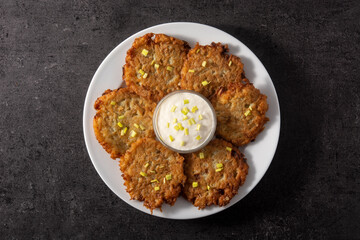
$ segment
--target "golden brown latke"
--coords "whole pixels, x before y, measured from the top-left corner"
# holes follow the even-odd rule
[[[229,84],[227,88],[225,87],[220,88],[215,95],[211,98],[211,102],[216,112],[217,118],[217,126],[216,135],[221,137],[229,141],[238,146],[244,145],[255,139],[256,137],[264,128],[265,123],[269,120],[265,115],[265,114],[268,109],[267,99],[266,95],[261,94],[259,90],[254,87],[251,83],[242,84],[241,82],[236,84]]]
[[[180,89],[181,69],[186,58],[187,53],[190,47],[186,42],[163,34],[155,34],[155,38],[153,39],[154,33],[149,33],[136,39],[127,53],[126,60],[123,70],[123,77],[126,82],[127,86],[141,96],[145,97],[157,102],[166,95],[171,92]],[[147,52],[146,56],[141,52],[145,49]]]
[[[115,90],[108,90],[104,92],[102,96],[97,99],[94,105],[97,114],[94,116],[93,125],[96,137],[99,142],[107,152],[111,154],[111,158],[115,159],[121,156],[130,146],[134,142],[138,139],[144,137],[155,137],[153,130],[152,120],[153,112],[156,106],[154,102],[141,97],[131,91],[127,88],[122,88]],[[127,132],[122,137],[121,132],[127,126]],[[135,137],[131,137],[131,132],[133,131],[137,132]],[[139,128],[135,127],[134,124],[138,124]]]
[[[148,208],[152,211],[156,208],[161,208],[163,202],[173,205],[178,197],[185,182],[186,178],[183,172],[183,164],[184,158],[177,153],[170,150],[165,147],[159,142],[151,138],[144,138],[136,141],[126,153],[125,155],[120,158],[120,168],[123,173],[123,177],[125,182],[126,190],[130,195],[132,199],[144,201],[144,206]],[[166,178],[167,175],[171,177]]]
[[[209,97],[213,95],[219,87],[227,85],[228,83],[237,82],[248,82],[245,76],[242,63],[239,57],[227,54],[228,50],[228,46],[220,43],[213,43],[210,45],[202,46],[198,44],[194,48],[190,50],[181,72],[182,79],[181,80],[181,88],[183,89],[194,90],[203,94],[204,96]],[[209,84],[205,86],[202,83],[206,80]]]
[[[240,186],[245,182],[248,171],[248,166],[242,153],[234,146],[230,143],[220,139],[213,139],[206,147],[199,151],[194,153],[184,155],[185,159],[185,174],[187,178],[183,192],[187,199],[200,209],[204,208],[213,204],[221,206],[224,206],[229,203],[233,196],[237,194],[239,186]],[[200,159],[200,153],[204,153],[204,158]],[[197,187],[194,187],[194,182],[197,182]],[[221,169],[220,171],[216,171],[216,169]],[[218,164],[222,164],[222,168]],[[226,149],[227,147],[232,149]]]

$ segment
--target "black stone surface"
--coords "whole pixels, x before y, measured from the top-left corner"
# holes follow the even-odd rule
[[[360,78],[360,1],[354,1],[191,1],[69,1],[1,0],[0,6],[0,239],[7,239],[194,239],[360,239]],[[147,27],[173,21],[187,21],[203,23],[219,28],[233,35],[254,51],[270,73],[280,100],[282,119],[281,137],[276,155],[267,173],[257,187],[244,199],[229,209],[215,215],[197,220],[179,221],[156,218],[136,210],[121,200],[106,187],[91,164],[83,139],[82,114],[85,95],[92,76],[101,62],[112,49],[129,36]]]

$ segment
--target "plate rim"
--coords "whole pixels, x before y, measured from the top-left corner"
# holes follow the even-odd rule
[[[243,199],[252,191],[253,191],[263,178],[265,174],[268,170],[273,160],[275,155],[278,148],[279,141],[281,129],[281,112],[280,105],[276,89],[270,75],[265,67],[256,54],[243,43],[238,39],[230,34],[222,30],[212,26],[205,24],[193,22],[184,22],[175,22],[163,23],[152,26],[141,30],[133,34],[122,41],[114,48],[106,56],[102,61],[95,72],[91,80],[88,88],[86,94],[83,110],[83,131],[85,144],[87,152],[94,167],[96,171],[102,180],[105,184],[116,196],[129,205],[143,213],[147,213],[149,215],[167,219],[184,220],[196,219],[206,217],[223,211],[229,208]],[[262,66],[270,80],[269,82],[274,90],[274,94],[276,102],[279,115],[279,127],[277,132],[276,141],[275,147],[273,153],[268,155],[272,157],[261,176],[260,175],[258,181],[254,185],[242,198],[235,202],[231,202],[223,207],[219,207],[217,212],[210,212],[206,214],[199,216],[175,217],[160,215],[156,215],[152,214],[134,206],[130,203],[131,199],[124,199],[118,195],[116,191],[105,181],[103,174],[99,170],[96,163],[93,158],[89,150],[90,140],[90,136],[88,136],[86,126],[87,125],[86,110],[91,104],[89,101],[90,95],[91,90],[93,89],[94,81],[115,53],[128,41],[133,38],[137,35],[146,32],[152,32],[156,28],[169,25],[196,25],[202,27],[210,28],[214,30],[219,31],[224,34],[238,41],[249,51],[254,55],[256,59]]]

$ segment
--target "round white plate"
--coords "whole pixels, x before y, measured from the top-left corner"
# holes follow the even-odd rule
[[[106,57],[97,70],[89,86],[84,105],[83,122],[83,126],[85,141],[89,155],[95,168],[103,180],[112,191],[128,204],[150,215],[150,211],[144,207],[142,202],[131,200],[125,189],[117,161],[112,160],[96,139],[93,129],[93,119],[95,112],[93,106],[95,101],[105,90],[119,88],[122,83],[122,67],[125,63],[126,52],[131,46],[135,38],[139,37],[149,32],[158,33],[163,33],[187,41],[192,48],[198,41],[202,46],[214,42],[220,42],[229,46],[229,52],[234,55],[239,56],[244,64],[245,74],[250,81],[268,97],[269,110],[266,115],[271,119],[266,125],[264,131],[258,136],[254,142],[241,149],[247,159],[249,170],[245,184],[239,188],[238,194],[234,197],[228,205],[224,207],[213,206],[200,210],[180,196],[173,207],[164,204],[161,213],[158,209],[154,210],[153,215],[165,218],[176,219],[189,219],[198,218],[214,214],[232,206],[246,196],[257,184],[261,179],[267,170],[271,162],[276,150],[278,142],[280,130],[280,110],[277,95],[274,86],[268,73],[263,65],[250,49],[246,47],[243,43],[230,35],[216,28],[201,24],[182,22],[170,23],[154,26],[136,33],[121,43]]]

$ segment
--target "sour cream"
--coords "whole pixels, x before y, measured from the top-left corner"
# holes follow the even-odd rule
[[[155,110],[153,120],[154,130],[157,137],[162,144],[174,151],[182,153],[188,153],[196,151],[204,147],[213,138],[216,128],[216,117],[215,112],[210,102],[202,95],[194,91],[180,90],[171,93],[164,97],[158,104]]]

